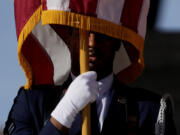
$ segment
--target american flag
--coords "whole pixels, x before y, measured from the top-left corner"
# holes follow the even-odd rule
[[[26,88],[30,88],[33,83],[34,85],[45,84],[60,85],[66,80],[70,72],[71,64],[70,53],[67,46],[68,42],[64,40],[68,35],[65,26],[73,27],[97,32],[116,38],[120,39],[128,43],[130,45],[122,45],[115,59],[114,71],[118,76],[121,81],[127,83],[136,79],[142,71],[144,66],[143,54],[144,40],[146,32],[146,24],[150,1],[148,0],[27,0],[14,0],[16,29],[18,41],[18,55],[19,61],[26,75],[27,79]]]

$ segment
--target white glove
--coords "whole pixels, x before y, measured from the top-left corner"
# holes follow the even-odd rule
[[[96,72],[92,71],[89,71],[78,76],[70,85],[65,95],[62,99],[58,104],[51,114],[51,116],[57,120],[57,121],[63,125],[68,128],[70,128],[74,119],[78,112],[82,110],[87,104],[91,102],[91,103],[95,101],[97,97],[98,93],[98,83],[96,80],[97,76]]]

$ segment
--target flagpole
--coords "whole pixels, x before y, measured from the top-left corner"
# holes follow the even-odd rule
[[[80,51],[80,72],[81,74],[85,72],[89,71],[89,61],[88,54],[89,56],[88,51],[88,31],[81,29],[79,29],[79,35]],[[90,116],[91,116],[90,113],[90,104],[89,104],[83,109],[82,116],[83,120],[82,127],[82,135],[89,135],[91,134],[90,119],[91,121]]]

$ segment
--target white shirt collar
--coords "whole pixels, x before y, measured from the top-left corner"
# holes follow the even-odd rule
[[[107,95],[109,92],[111,88],[113,80],[113,73],[111,73],[111,74],[104,78],[98,81],[99,89],[99,97],[103,97]]]

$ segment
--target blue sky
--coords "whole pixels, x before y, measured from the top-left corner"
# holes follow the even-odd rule
[[[180,0],[161,0],[161,4],[160,2],[161,7],[159,9],[158,17],[156,26],[158,29],[166,32],[173,31],[177,32],[180,31],[180,10],[179,6],[180,4]]]
[[[19,65],[17,57],[17,43],[15,30],[13,4],[13,0],[2,0],[0,6],[0,42],[1,40],[0,49],[0,101],[0,124],[4,125],[4,123],[7,118],[8,113],[13,102],[13,100],[20,86],[24,85],[26,81],[24,74]],[[180,31],[180,14],[179,16],[180,10],[179,6],[180,4],[180,0],[162,0],[162,8],[160,8],[159,18],[156,27],[160,29],[162,29],[166,31],[170,31],[174,30],[176,31]]]
[[[0,124],[3,124],[5,120],[7,117],[8,112],[13,102],[13,98],[16,94],[19,87],[25,84],[25,77],[19,65],[17,58],[17,42],[16,37],[14,19],[13,12],[13,0],[3,0],[1,4],[0,5],[0,42],[1,40],[0,47]]]

